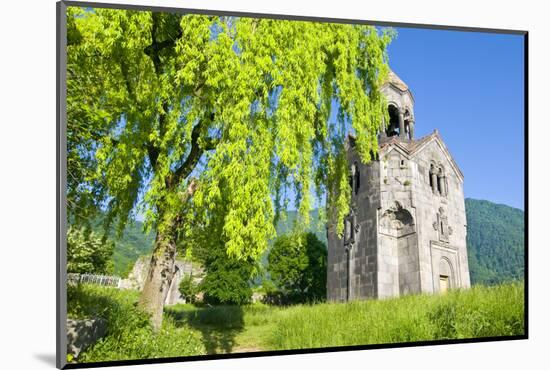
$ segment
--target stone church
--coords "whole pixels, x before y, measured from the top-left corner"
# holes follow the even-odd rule
[[[415,138],[414,98],[407,85],[391,70],[387,83],[383,85],[382,91],[387,98],[390,122],[382,127],[379,136],[379,152],[376,159],[365,165],[354,150],[354,138],[350,135],[346,143],[351,176],[352,199],[351,210],[345,221],[343,238],[337,236],[335,224],[327,227],[328,251],[327,298],[332,301],[341,301],[357,299],[394,297],[417,293],[439,293],[455,288],[466,288],[470,286],[466,239],[466,219],[463,186],[464,177],[445,145],[437,130],[419,139]]]

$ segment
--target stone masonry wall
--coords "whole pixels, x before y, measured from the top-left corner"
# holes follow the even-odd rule
[[[357,163],[360,175],[360,185],[358,193],[352,196],[359,228],[355,246],[351,250],[350,299],[383,298],[423,292],[436,293],[440,288],[440,275],[448,276],[451,288],[470,287],[466,240],[466,219],[462,179],[437,134],[410,154],[394,145],[384,146],[380,152],[380,161],[376,160],[367,165],[363,165],[352,149],[347,156],[350,164]],[[334,301],[346,300],[348,279],[347,256],[343,240],[337,237],[334,225],[328,225],[328,260],[327,293],[328,299]],[[430,185],[430,167],[432,163],[444,171],[445,194],[434,193]]]
[[[355,245],[351,250],[351,285],[351,298],[376,297],[377,277],[376,273],[377,253],[376,213],[380,203],[379,180],[379,162],[373,161],[368,165],[364,165],[353,151],[348,151],[348,163],[357,163],[359,174],[359,188],[357,194],[352,194],[352,201],[356,206],[356,217],[359,227]],[[347,256],[343,239],[336,236],[335,225],[329,225],[327,234],[328,244],[327,299],[333,301],[346,301],[348,276],[347,263]]]
[[[417,226],[416,221],[417,217],[413,202],[412,186],[414,173],[414,166],[402,152],[391,150],[381,152],[381,206],[378,217],[379,222],[378,229],[380,237],[378,259],[379,264],[377,273],[379,278],[378,293],[379,298],[398,296],[402,294],[420,292],[417,233]]]
[[[439,267],[442,259],[449,263],[452,271],[451,282],[451,287],[470,287],[470,282],[467,256],[466,235],[466,217],[462,179],[453,168],[452,162],[447,158],[440,142],[433,140],[423,149],[417,152],[414,158],[416,169],[413,182],[414,194],[414,202],[418,205],[419,215],[419,252],[421,267],[421,277],[422,291],[429,292],[439,292]],[[447,189],[446,195],[434,194],[429,184],[429,171],[431,162],[444,168]],[[448,241],[440,236],[441,226],[437,224],[440,210],[447,219],[447,225]]]

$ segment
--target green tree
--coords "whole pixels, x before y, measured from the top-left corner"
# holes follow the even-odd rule
[[[326,246],[317,237],[314,233],[307,233],[283,235],[276,239],[268,257],[268,270],[271,279],[281,294],[284,301],[290,303],[300,303],[323,300],[326,298],[327,256]]]
[[[215,305],[222,304],[242,305],[250,303],[252,295],[251,280],[253,273],[254,264],[231,257],[223,256],[219,255],[212,259],[205,267],[206,274],[199,286],[199,290],[203,293],[204,302]],[[221,252],[226,253],[223,249]]]
[[[107,222],[116,220],[120,231],[138,209],[145,215],[147,227],[157,232],[149,274],[140,298],[140,306],[151,313],[153,326],[157,331],[162,321],[163,302],[171,282],[177,245],[193,246],[195,230],[222,229],[222,235],[210,233],[209,237],[224,240],[223,248],[228,255],[243,261],[256,260],[261,256],[274,232],[274,217],[290,198],[288,189],[293,187],[301,224],[308,224],[314,189],[318,197],[328,194],[329,216],[341,221],[348,211],[350,194],[344,144],[347,133],[352,130],[357,138],[357,150],[366,163],[377,150],[377,133],[387,112],[384,99],[379,90],[388,73],[386,49],[392,34],[370,26],[196,15],[183,15],[137,11],[69,7],[68,20],[67,100],[68,128],[68,173],[76,178],[68,184],[70,211],[88,213],[100,207],[108,213]],[[339,107],[336,122],[329,124],[329,117],[336,102]]]
[[[184,297],[187,303],[194,303],[196,299],[196,295],[199,293],[198,284],[194,280],[192,274],[186,276],[181,279],[179,286],[179,290],[180,294]]]
[[[84,273],[109,274],[113,272],[113,265],[112,258],[114,247],[114,242],[105,240],[95,233],[87,229],[76,227],[69,227],[67,235],[67,273]]]

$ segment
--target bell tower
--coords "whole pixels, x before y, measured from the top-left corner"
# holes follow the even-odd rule
[[[388,103],[389,122],[382,122],[378,136],[379,149],[377,157],[367,164],[363,163],[356,150],[355,138],[350,134],[346,143],[351,193],[350,213],[344,220],[343,235],[338,236],[336,225],[328,223],[327,228],[328,250],[327,277],[327,299],[335,302],[358,299],[394,297],[408,294],[429,293],[438,293],[457,288],[466,288],[470,286],[466,240],[466,220],[463,187],[463,175],[444,143],[437,129],[431,134],[417,139],[415,135],[414,99],[409,87],[391,70],[388,79],[381,89]]]
[[[380,131],[379,142],[385,142],[389,138],[396,138],[402,141],[409,141],[414,140],[414,124],[415,124],[413,107],[414,105],[414,99],[408,87],[391,69],[388,76],[388,81],[382,86],[381,91],[386,97],[388,104],[388,110],[390,121],[386,124],[384,121]]]

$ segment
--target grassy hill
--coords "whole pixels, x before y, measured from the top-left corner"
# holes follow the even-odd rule
[[[466,210],[468,226],[467,242],[469,254],[469,264],[472,283],[489,285],[514,280],[523,279],[524,267],[524,211],[484,200],[467,199],[466,201]],[[127,227],[121,239],[116,240],[114,256],[115,273],[122,276],[126,276],[139,256],[149,254],[152,250],[154,238],[153,234],[145,235],[142,230],[144,225],[136,221]],[[278,235],[290,232],[297,216],[297,211],[288,211],[284,220],[279,222],[276,228]],[[319,218],[318,211],[311,211],[311,229],[325,245],[327,241],[325,227],[319,224]],[[266,265],[268,250],[262,258],[262,263]]]

